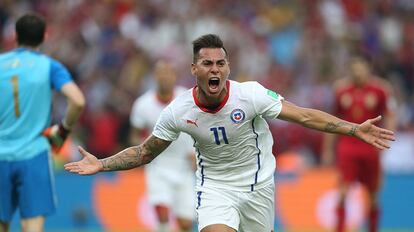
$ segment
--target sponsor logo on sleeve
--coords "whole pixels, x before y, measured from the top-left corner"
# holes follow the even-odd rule
[[[267,90],[267,95],[268,95],[276,100],[280,99],[279,98],[279,94],[271,90]]]

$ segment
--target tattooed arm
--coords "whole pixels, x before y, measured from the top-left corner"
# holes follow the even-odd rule
[[[394,141],[394,136],[393,132],[376,126],[373,124],[381,119],[381,115],[374,119],[370,119],[361,124],[357,124],[343,120],[325,112],[313,109],[299,107],[285,100],[282,103],[282,110],[277,118],[284,120],[297,123],[303,126],[314,129],[330,133],[340,134],[353,136],[358,138],[381,149],[390,148],[388,141]]]
[[[138,167],[146,164],[152,161],[156,157],[170,145],[171,141],[162,140],[152,135],[141,144],[142,145],[130,147],[116,154],[104,159],[98,159],[93,155],[86,151],[81,147],[79,147],[79,151],[85,157],[81,160],[76,162],[69,163],[65,165],[65,170],[83,175],[89,175],[94,174],[101,171],[109,171],[126,170]]]
[[[339,134],[350,135],[352,136],[355,135],[359,125],[357,124],[345,121],[327,113],[318,110],[312,109],[299,107],[285,100],[284,100],[282,104],[282,110],[278,117],[280,119],[292,122],[298,123],[306,127],[326,132]]]

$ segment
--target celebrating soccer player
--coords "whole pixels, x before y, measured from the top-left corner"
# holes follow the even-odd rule
[[[110,171],[131,169],[149,163],[171,144],[183,132],[191,135],[194,140],[197,157],[196,209],[198,217],[198,227],[201,232],[272,231],[274,226],[274,178],[275,160],[272,154],[272,137],[265,119],[280,119],[300,124],[306,127],[322,131],[352,136],[383,149],[390,147],[388,141],[394,140],[393,132],[374,125],[381,117],[370,119],[360,124],[349,122],[318,110],[299,107],[289,102],[276,92],[265,88],[257,82],[239,82],[228,80],[230,72],[229,57],[221,39],[217,35],[206,34],[193,41],[193,61],[190,72],[195,76],[196,86],[182,94],[170,103],[162,112],[151,135],[140,145],[128,148],[110,157],[100,160],[80,147],[79,150],[84,157],[81,161],[65,164],[66,170],[83,175],[94,174],[101,171]]]

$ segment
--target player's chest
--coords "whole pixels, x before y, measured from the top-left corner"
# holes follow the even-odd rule
[[[206,145],[222,145],[235,143],[246,136],[253,133],[252,127],[253,119],[256,116],[253,109],[249,105],[244,107],[226,107],[215,113],[211,113],[203,112],[197,109],[188,112],[183,116],[179,122],[179,126],[181,130],[189,134],[199,143]]]
[[[344,109],[344,110],[348,110],[354,108],[359,108],[367,110],[373,110],[377,108],[380,103],[381,99],[379,95],[374,91],[366,90],[354,90],[352,91],[346,92],[340,95],[339,101],[340,107]]]

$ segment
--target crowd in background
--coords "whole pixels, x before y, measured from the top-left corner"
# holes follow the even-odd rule
[[[69,68],[76,82],[82,87],[87,99],[87,108],[75,133],[76,138],[92,152],[103,157],[118,151],[128,145],[129,117],[133,101],[148,89],[154,86],[151,78],[154,62],[159,59],[167,59],[173,63],[179,75],[179,84],[188,87],[194,86],[195,81],[190,72],[192,58],[191,41],[202,34],[215,33],[223,38],[230,55],[231,79],[241,81],[256,80],[300,106],[312,107],[331,112],[333,96],[332,87],[333,82],[348,75],[348,58],[357,51],[371,58],[374,73],[391,82],[398,105],[398,131],[414,133],[414,1],[406,0],[246,0],[117,0],[72,0],[68,1],[34,0],[30,1],[2,0],[0,4],[0,49],[5,51],[14,47],[14,25],[16,18],[28,11],[37,12],[45,17],[48,23],[48,36],[42,51],[61,61]],[[318,162],[322,134],[277,120],[269,123],[275,137],[275,155],[288,150],[295,150],[310,158],[314,162]],[[63,104],[59,100],[54,103],[54,118],[62,118]]]

